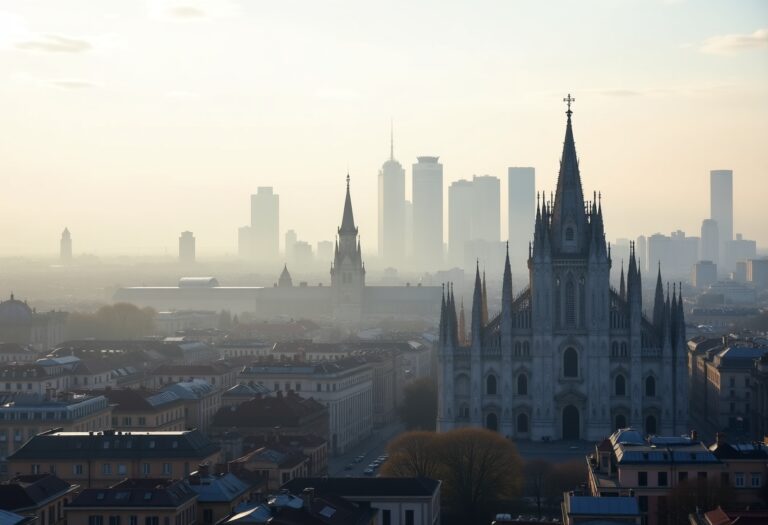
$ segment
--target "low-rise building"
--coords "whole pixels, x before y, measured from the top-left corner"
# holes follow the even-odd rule
[[[39,358],[39,354],[31,345],[11,342],[0,342],[0,362],[7,363],[30,363],[35,361]]]
[[[309,463],[307,471],[307,476],[311,477],[326,476],[328,469],[328,445],[326,440],[314,435],[281,435],[276,432],[273,436],[248,436],[242,440],[242,446],[245,451],[251,451],[266,447],[273,445],[278,445],[289,451],[304,455],[309,459]]]
[[[240,478],[231,473],[219,475],[212,475],[209,465],[200,465],[199,469],[187,476],[187,482],[192,490],[197,494],[198,514],[198,523],[205,525],[211,525],[232,513],[237,506],[250,500],[255,485],[248,481],[246,477]]]
[[[261,396],[270,396],[273,392],[267,387],[259,384],[247,385],[242,383],[238,383],[224,392],[222,395],[222,408],[225,407],[237,406],[244,402],[253,400]]]
[[[222,391],[201,379],[194,379],[190,381],[184,381],[166,386],[161,392],[173,394],[182,400],[184,408],[185,428],[190,429],[198,429],[207,433],[214,415],[219,409],[221,405]]]
[[[36,523],[40,525],[58,525],[64,522],[64,507],[68,501],[79,488],[77,485],[72,485],[52,474],[47,473],[35,475],[19,475],[7,482],[0,483],[0,509],[13,512],[20,515],[36,518]]]
[[[227,366],[221,363],[210,363],[206,364],[183,365],[173,364],[162,364],[150,373],[150,388],[163,388],[171,384],[182,382],[190,382],[196,380],[203,380],[217,389],[221,390],[225,390],[236,384],[237,380],[238,369]]]
[[[373,427],[373,373],[371,365],[365,359],[358,357],[350,357],[331,361],[284,361],[262,360],[244,368],[240,374],[240,381],[248,384],[252,382],[273,388],[275,392],[292,390],[302,397],[311,397],[327,406],[329,413],[329,443],[333,454],[342,454],[371,435]]]
[[[312,478],[298,478],[284,484],[283,489],[295,494],[302,493],[306,490],[312,490],[315,494],[340,496],[363,507],[378,510],[376,524],[403,525],[417,524],[430,525],[439,525],[440,519],[441,481],[425,478],[390,478],[386,477],[364,478],[339,478],[316,477]]]
[[[144,478],[140,479],[126,479],[109,488],[93,488],[82,490],[66,507],[66,525],[192,525],[198,524],[197,507],[197,494],[186,482],[159,478]]]
[[[752,413],[750,418],[752,425],[752,436],[760,440],[761,435],[764,438],[768,437],[768,354],[764,354],[761,358],[755,361],[750,372],[750,380],[752,403]]]
[[[71,483],[78,484],[85,488],[108,487],[125,478],[143,478],[160,477],[177,479],[190,473],[201,463],[216,464],[220,458],[220,447],[198,430],[154,432],[124,432],[112,430],[85,432],[66,432],[57,429],[36,435],[8,457],[8,471],[16,474],[38,474],[44,472],[51,472]]]
[[[758,508],[766,505],[765,496],[765,488],[768,483],[768,445],[761,442],[739,443],[728,443],[725,434],[718,432],[715,443],[708,448],[723,465],[725,469],[721,479],[732,487],[734,496],[733,506]]]
[[[296,450],[277,444],[271,444],[268,446],[262,447],[230,462],[229,467],[230,471],[237,475],[243,471],[248,471],[259,475],[267,480],[266,490],[275,490],[292,479],[299,477],[306,477],[310,466],[309,458]]]
[[[17,343],[25,345],[31,345],[36,351],[43,352],[47,351],[64,338],[66,322],[68,313],[59,311],[53,311],[41,313],[30,307],[26,302],[16,299],[12,293],[9,300],[0,301],[0,341],[8,343]]]
[[[63,393],[58,396],[48,396],[36,394],[13,393],[0,395],[0,477],[5,478],[9,472],[6,458],[11,455],[27,441],[39,433],[55,428],[78,432],[100,430],[109,426],[112,412],[112,408],[105,396],[82,395]],[[12,475],[16,471],[10,471]]]
[[[260,397],[234,405],[223,407],[215,414],[211,426],[211,435],[217,436],[234,429],[243,436],[300,435],[316,435],[327,441],[329,437],[329,412],[325,405],[311,397],[302,397],[292,391],[277,391],[275,396]],[[253,388],[264,387],[257,384]]]
[[[123,431],[179,431],[186,429],[185,408],[185,401],[174,392],[170,391],[160,392],[143,389],[110,388],[91,392],[106,397],[112,406],[111,429]]]

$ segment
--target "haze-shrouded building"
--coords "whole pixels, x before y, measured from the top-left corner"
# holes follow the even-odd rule
[[[511,265],[515,270],[524,268],[528,253],[528,243],[530,239],[530,225],[535,213],[535,167],[509,167],[508,172],[508,236]]]
[[[426,156],[417,157],[418,162],[412,166],[413,246],[413,258],[418,268],[423,269],[435,269],[441,267],[443,256],[443,166],[438,161],[440,157]]]
[[[365,271],[358,229],[355,224],[348,178],[341,224],[337,231],[337,240],[334,246],[331,273],[331,285],[308,286],[303,283],[287,286],[290,275],[286,265],[283,269],[282,286],[267,287],[223,286],[214,277],[181,278],[177,286],[133,287],[119,288],[113,299],[161,310],[228,310],[234,313],[250,312],[258,319],[268,319],[280,317],[305,318],[355,324],[377,319],[421,319],[427,322],[435,322],[439,316],[440,287],[415,285],[397,286],[370,286],[365,284]]]
[[[716,265],[719,261],[719,228],[717,222],[712,219],[705,219],[702,223],[701,229],[700,252],[700,259],[711,261]]]
[[[387,265],[398,266],[404,262],[405,254],[405,219],[405,171],[400,163],[394,158],[393,139],[391,136],[390,157],[383,165],[378,175],[378,254],[383,263]]]
[[[468,335],[462,331],[452,286],[442,300],[438,352],[439,432],[466,426],[485,427],[517,439],[598,440],[620,427],[643,428],[646,434],[679,434],[687,431],[687,357],[682,297],[674,287],[666,296],[658,270],[652,320],[643,315],[641,275],[633,249],[630,255],[625,287],[617,291],[610,287],[611,255],[605,240],[602,205],[596,193],[589,202],[584,199],[572,127],[569,96],[568,118],[555,198],[537,203],[532,248],[528,261],[530,284],[518,293],[513,292],[509,255],[505,263],[500,314],[488,318],[489,304],[477,269]]]
[[[277,261],[279,256],[279,196],[275,194],[272,187],[258,187],[256,194],[251,195],[251,222],[249,226],[240,227],[238,234],[239,252],[241,257],[252,259],[257,257],[261,261]]]
[[[60,261],[63,263],[67,263],[71,262],[72,258],[72,243],[71,236],[69,230],[65,227],[61,235],[60,244]]]
[[[467,244],[472,238],[473,185],[471,181],[462,179],[454,182],[448,188],[448,219],[449,265],[463,267],[465,251]]]
[[[710,170],[710,219],[716,221],[718,226],[718,235],[720,247],[720,261],[725,262],[726,258],[722,257],[727,250],[728,244],[733,238],[733,174],[732,170]],[[733,268],[727,268],[728,272]]]
[[[191,264],[195,262],[196,258],[196,246],[194,234],[190,231],[183,231],[179,238],[179,262],[183,264]]]

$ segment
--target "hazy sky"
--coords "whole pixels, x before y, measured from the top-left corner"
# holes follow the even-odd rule
[[[708,170],[722,167],[735,170],[735,230],[768,246],[768,3],[764,1],[707,1],[599,0],[554,2],[497,0],[451,1],[273,1],[3,0],[0,11],[0,255],[55,253],[63,226],[72,230],[75,253],[175,253],[179,231],[195,231],[199,253],[235,253],[238,227],[249,221],[249,196],[259,185],[272,185],[281,198],[281,233],[292,227],[303,240],[331,239],[341,217],[345,175],[348,167],[364,249],[376,248],[376,175],[389,150],[389,121],[395,121],[395,154],[409,172],[416,155],[440,155],[447,183],[481,173],[502,177],[502,195],[506,194],[506,166],[535,165],[538,189],[553,190],[564,131],[563,95],[573,93],[575,134],[586,192],[602,190],[609,239],[681,228],[694,235],[709,212]]]

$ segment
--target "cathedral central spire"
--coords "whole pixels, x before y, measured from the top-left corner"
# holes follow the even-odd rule
[[[552,238],[554,246],[559,250],[563,248],[567,251],[576,252],[583,249],[588,240],[587,233],[587,219],[585,209],[583,192],[572,126],[572,115],[571,104],[576,100],[569,95],[564,100],[567,104],[567,117],[566,130],[555,197],[552,212]]]
[[[341,226],[339,229],[339,234],[352,234],[357,235],[358,230],[355,225],[354,220],[351,200],[350,191],[350,178],[349,173],[347,173],[346,180],[346,196]]]

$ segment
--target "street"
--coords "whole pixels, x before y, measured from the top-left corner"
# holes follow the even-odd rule
[[[373,460],[386,452],[386,447],[389,441],[405,430],[402,423],[398,421],[374,430],[370,438],[359,444],[343,455],[330,458],[328,468],[328,475],[332,477],[342,477],[346,476],[355,477],[365,476],[363,472]],[[364,456],[364,459],[358,463],[352,463],[357,456]],[[349,465],[353,466],[351,470],[344,470],[345,466]]]

